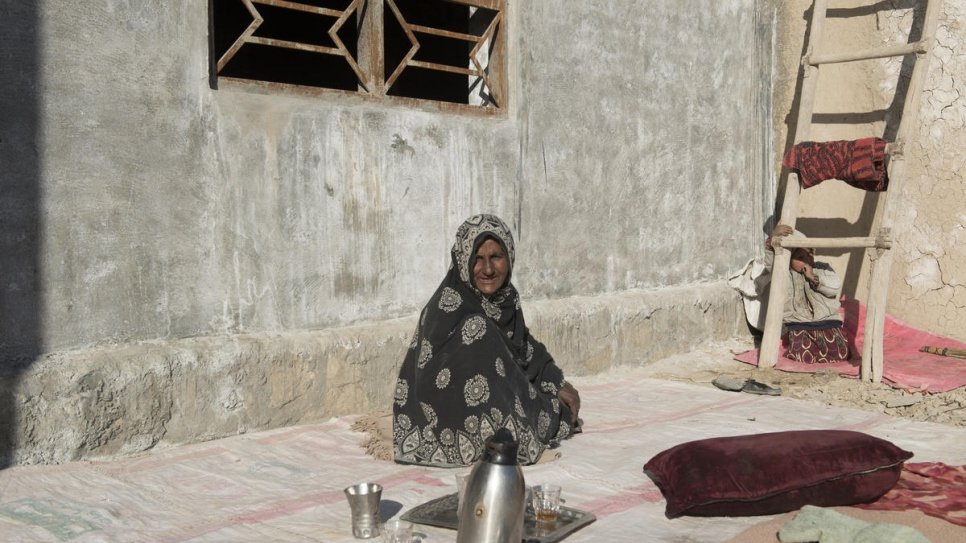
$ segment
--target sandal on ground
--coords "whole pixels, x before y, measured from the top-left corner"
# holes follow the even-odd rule
[[[746,382],[740,379],[724,376],[717,376],[712,382],[713,385],[720,389],[729,391],[738,392],[742,390]]]
[[[779,396],[781,395],[781,387],[773,387],[763,383],[756,381],[752,379],[748,379],[741,388],[741,391],[752,394],[762,395]]]

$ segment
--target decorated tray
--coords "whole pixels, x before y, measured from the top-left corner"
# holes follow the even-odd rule
[[[531,508],[527,508],[524,525],[524,543],[551,543],[563,540],[567,536],[581,528],[595,521],[596,517],[591,513],[567,507],[561,506],[556,520],[552,523],[537,523]],[[400,517],[409,522],[456,530],[458,525],[457,509],[458,503],[458,494],[452,493],[429,501],[411,509]]]

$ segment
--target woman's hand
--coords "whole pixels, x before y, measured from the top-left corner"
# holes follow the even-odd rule
[[[572,416],[571,424],[576,424],[580,407],[580,400],[578,391],[569,383],[565,383],[558,392],[558,398],[564,405],[568,407],[571,412]]]

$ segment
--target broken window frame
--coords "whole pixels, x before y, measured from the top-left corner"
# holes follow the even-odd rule
[[[471,10],[482,8],[495,12],[493,18],[479,34],[457,32],[408,22],[394,0],[349,0],[345,9],[334,9],[301,3],[297,0],[239,0],[252,16],[252,21],[220,57],[216,58],[214,39],[216,26],[214,0],[209,0],[210,84],[213,89],[226,88],[254,89],[266,92],[278,91],[307,95],[340,95],[368,101],[397,104],[419,109],[505,116],[508,109],[507,74],[507,0],[435,0],[441,2],[465,6]],[[358,79],[358,85],[355,91],[219,75],[243,47],[248,44],[290,49],[316,54],[344,57]],[[334,24],[326,31],[335,47],[274,38],[255,36],[256,32],[264,20],[257,9],[261,5],[304,12],[336,18]],[[467,75],[467,100],[473,102],[474,89],[486,91],[476,97],[478,103],[457,103],[424,98],[396,96],[388,94],[407,68],[418,68],[433,71]],[[415,59],[422,35],[433,36],[474,44],[468,54],[466,68]],[[410,43],[410,48],[387,77],[385,62],[385,16],[395,17]],[[356,23],[358,34],[355,59],[338,33],[342,25]]]

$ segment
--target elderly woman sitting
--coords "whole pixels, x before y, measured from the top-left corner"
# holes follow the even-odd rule
[[[782,342],[785,348],[784,356],[802,363],[826,363],[843,361],[850,359],[850,349],[843,331],[843,322],[839,313],[840,305],[839,299],[842,283],[839,277],[829,264],[815,260],[813,248],[794,248],[791,255],[783,318]],[[778,224],[766,242],[765,265],[770,271],[773,266],[774,256],[771,238],[785,236],[804,238],[803,234],[785,224]]]
[[[393,405],[394,454],[396,462],[441,466],[455,466],[473,463],[482,455],[484,440],[501,428],[507,428],[519,443],[518,459],[522,465],[536,462],[545,449],[572,435],[580,405],[579,394],[566,380],[543,345],[531,336],[525,323],[518,292],[510,281],[514,258],[514,242],[509,229],[501,219],[492,215],[475,215],[464,222],[458,229],[448,273],[421,313],[416,331],[399,373]]]

